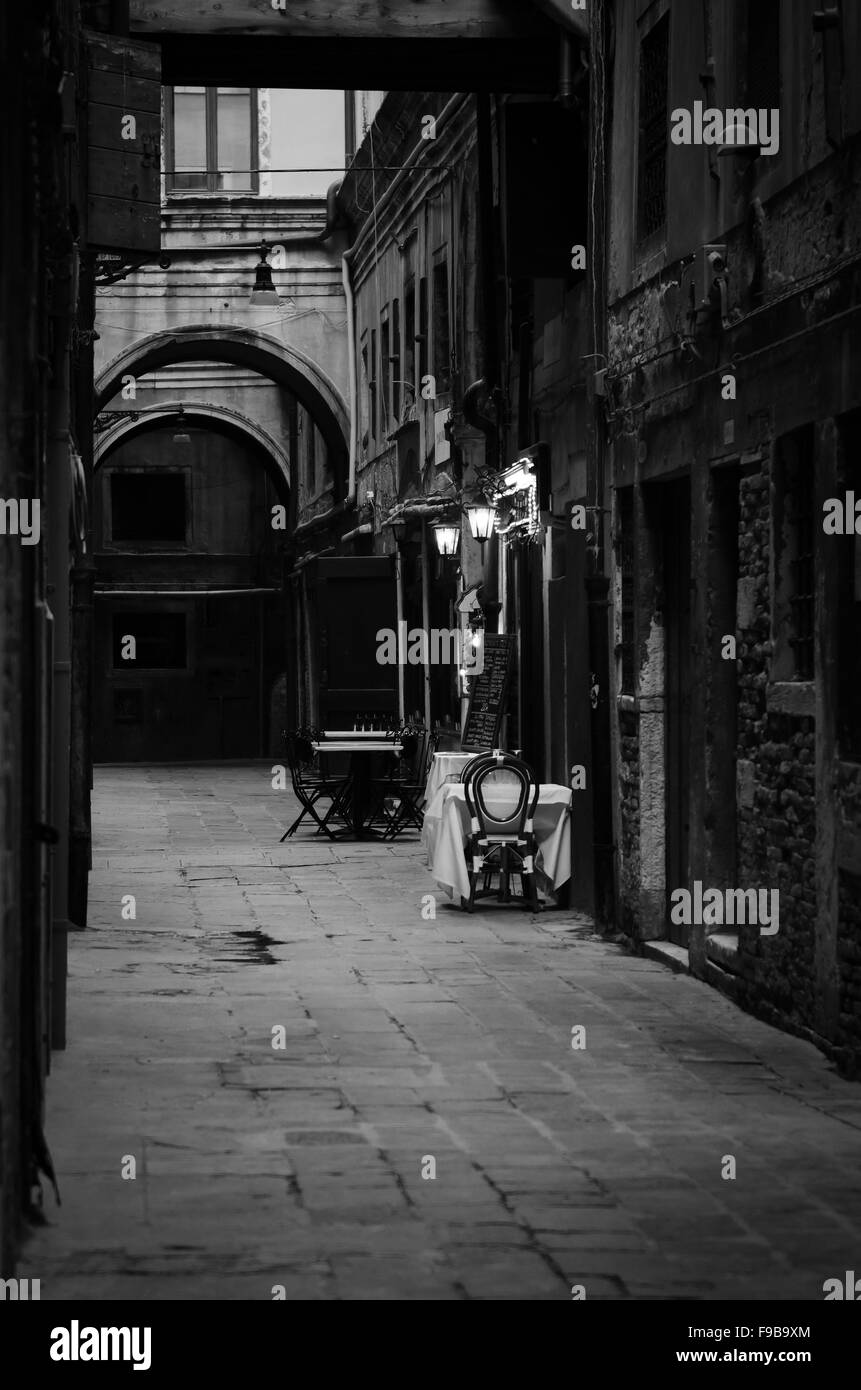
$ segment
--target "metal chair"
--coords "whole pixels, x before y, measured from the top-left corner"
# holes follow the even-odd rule
[[[468,847],[470,892],[465,910],[472,912],[477,898],[491,895],[490,881],[495,872],[499,874],[498,901],[511,901],[510,880],[512,871],[519,874],[524,902],[536,912],[541,910],[535,877],[535,859],[537,848],[533,826],[534,811],[538,801],[539,787],[529,766],[511,755],[500,752],[479,757],[465,769],[464,792],[470,819],[470,838]],[[484,876],[484,888],[478,891],[478,876]]]
[[[334,818],[341,818],[341,812],[350,795],[351,779],[349,775],[331,776],[316,766],[313,745],[317,730],[303,729],[284,733],[285,750],[294,793],[303,809],[281,838],[281,842],[293,835],[304,819],[310,816],[317,824],[317,834],[324,833],[332,840],[337,837],[328,823]],[[317,803],[324,799],[330,800],[329,808],[321,819]]]
[[[384,839],[393,839],[411,827],[422,830],[424,791],[431,762],[439,744],[440,733],[419,726],[407,725],[398,735],[403,745],[401,759],[384,778],[376,780],[376,811],[382,818]],[[394,802],[393,810],[389,810],[388,802]]]

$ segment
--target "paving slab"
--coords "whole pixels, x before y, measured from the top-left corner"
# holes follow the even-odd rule
[[[34,1229],[17,1273],[41,1280],[43,1299],[127,1300],[564,1299],[582,1282],[589,1300],[821,1299],[824,1279],[857,1266],[861,1237],[861,1087],[842,1079],[815,1048],[755,1020],[703,984],[603,940],[581,916],[494,908],[463,915],[430,879],[419,844],[325,843],[304,827],[282,845],[279,836],[298,812],[291,793],[272,792],[271,764],[97,769],[89,928],[69,936],[69,1047],[53,1057],[45,1120],[64,1205],[44,1195],[45,1225]],[[574,1024],[586,1027],[586,1048],[570,1047]],[[436,897],[437,919],[424,921],[421,902]],[[135,896],[135,919],[123,919],[122,898]],[[727,1154],[736,1158],[735,1178],[721,1176]]]

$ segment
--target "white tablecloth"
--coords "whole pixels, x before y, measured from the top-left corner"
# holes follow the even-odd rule
[[[469,820],[463,785],[459,783],[442,784],[425,808],[422,837],[432,875],[441,886],[457,897],[468,898],[470,889],[465,847],[469,834]],[[538,850],[536,862],[539,884],[557,890],[570,879],[571,863],[570,818],[568,812],[572,797],[571,788],[557,784],[541,784],[533,822]]]
[[[439,788],[451,778],[459,777],[467,763],[480,754],[476,752],[441,752],[435,754],[426,784],[425,793],[426,804],[430,804]]]

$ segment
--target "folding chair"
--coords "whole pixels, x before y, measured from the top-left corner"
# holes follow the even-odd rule
[[[470,892],[466,910],[472,913],[476,899],[491,894],[490,881],[494,872],[500,874],[498,901],[511,901],[510,880],[512,871],[519,874],[524,903],[537,912],[541,910],[535,877],[535,859],[537,848],[533,826],[534,811],[538,801],[539,787],[529,766],[511,755],[500,752],[478,758],[465,769],[464,792],[470,819],[470,838],[468,847]],[[478,891],[478,876],[484,876],[484,888]]]
[[[300,814],[282,836],[280,842],[293,835],[304,819],[309,816],[317,823],[317,834],[324,833],[332,840],[337,837],[328,824],[333,817],[339,817],[351,790],[351,776],[330,776],[315,765],[312,738],[316,731],[308,729],[284,733],[285,749],[294,793],[302,808]],[[331,804],[322,819],[318,811],[318,802],[327,798]]]

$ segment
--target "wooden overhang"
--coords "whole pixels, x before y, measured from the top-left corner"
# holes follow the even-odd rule
[[[558,36],[562,30],[585,42],[588,36],[587,13],[570,9],[570,0],[395,0],[364,0],[357,4],[320,0],[284,0],[284,9],[275,7],[272,0],[129,0],[129,35],[157,42],[162,46],[162,73],[165,84],[227,85],[376,90],[498,91],[553,92],[558,79]]]

